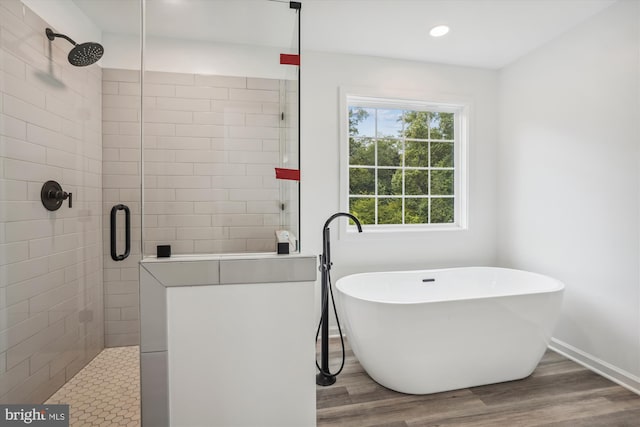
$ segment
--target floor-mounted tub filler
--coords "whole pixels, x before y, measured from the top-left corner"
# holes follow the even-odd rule
[[[520,379],[530,375],[538,364],[548,345],[560,311],[564,286],[562,282],[543,275],[518,270],[484,267],[466,267],[449,269],[355,274],[341,278],[336,284],[340,297],[348,338],[354,353],[367,373],[380,384],[396,391],[413,394],[426,394]]]

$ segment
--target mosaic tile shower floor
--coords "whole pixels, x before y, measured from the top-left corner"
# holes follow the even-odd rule
[[[99,426],[116,426],[139,427],[140,421],[139,346],[128,347],[106,348],[84,368],[44,403],[51,404],[70,404],[70,427]]]

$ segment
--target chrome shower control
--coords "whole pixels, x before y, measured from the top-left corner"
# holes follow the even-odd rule
[[[72,206],[72,193],[68,193],[63,191],[61,186],[58,182],[50,180],[44,183],[41,192],[41,200],[45,208],[51,211],[57,210],[61,207],[64,200],[68,199],[69,201],[68,207],[71,208]]]

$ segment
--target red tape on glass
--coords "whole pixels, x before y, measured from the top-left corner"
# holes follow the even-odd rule
[[[300,64],[300,56],[296,54],[280,54],[280,64],[285,65],[295,65],[299,66]]]
[[[276,175],[276,179],[292,180],[299,181],[300,181],[300,170],[296,169],[276,168],[275,169]]]

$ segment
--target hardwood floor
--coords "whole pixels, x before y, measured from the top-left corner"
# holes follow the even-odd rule
[[[366,427],[487,426],[525,427],[529,426],[578,427],[595,426],[610,427],[640,427],[640,396],[598,375],[552,351],[547,351],[538,367],[530,377],[522,380],[428,395],[409,395],[391,391],[374,382],[364,371],[348,347],[345,367],[334,385],[327,387],[317,387],[317,426]],[[331,367],[339,366],[341,354],[339,340],[331,342]]]

